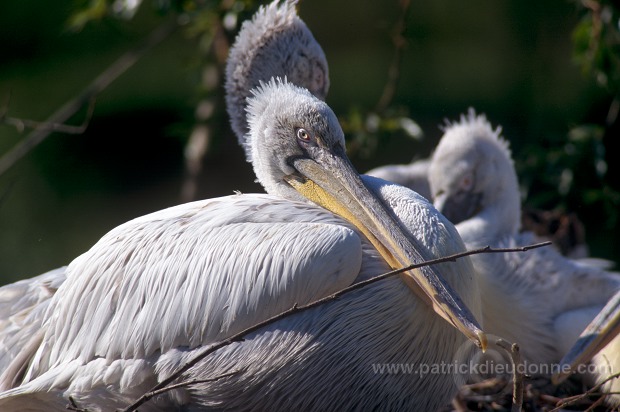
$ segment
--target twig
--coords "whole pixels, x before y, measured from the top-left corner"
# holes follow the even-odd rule
[[[599,398],[583,412],[590,412],[594,411],[595,408],[603,403],[606,397],[607,396],[603,396]]]
[[[80,408],[72,396],[70,396],[68,397],[70,404],[66,406],[66,409],[71,411],[80,412],[88,412],[87,409]]]
[[[523,401],[523,383],[522,364],[519,347],[515,342],[511,344],[500,338],[494,343],[498,346],[508,352],[511,358],[513,369],[513,395],[511,412],[521,412]]]
[[[548,412],[557,412],[564,408],[590,396],[598,395],[596,392],[606,383],[611,380],[620,377],[620,372],[609,376],[604,380],[588,390],[584,393],[566,398],[556,405],[556,407]]]
[[[20,134],[26,129],[34,129],[52,132],[59,132],[69,134],[79,134],[84,133],[93,115],[96,98],[93,95],[90,100],[85,118],[81,125],[76,126],[56,123],[34,121],[34,120],[15,118],[7,115],[8,111],[10,97],[7,97],[7,101],[0,113],[0,122],[15,127]]]
[[[150,34],[140,45],[127,52],[105,70],[88,86],[77,96],[64,105],[45,121],[41,125],[48,125],[52,124],[59,125],[63,124],[87,103],[104,90],[115,80],[128,69],[134,65],[145,53],[170,36],[178,26],[177,21],[171,20],[164,23],[154,30]],[[23,140],[14,147],[0,159],[0,175],[2,175],[27,153],[47,138],[52,131],[49,127],[37,127]]]
[[[216,381],[220,379],[234,375],[240,372],[240,370],[235,370],[228,373],[222,374],[212,378],[206,379],[196,379],[185,381],[170,385],[166,387],[150,392],[146,394],[150,398],[175,389],[200,383],[207,383]]]
[[[395,25],[393,37],[394,49],[394,54],[388,72],[388,79],[384,87],[382,94],[375,107],[375,112],[379,114],[383,113],[392,100],[396,91],[399,78],[400,78],[400,70],[403,56],[403,52],[406,42],[404,35],[406,28],[407,17],[410,6],[410,0],[400,0],[400,4],[402,9],[399,19]]]
[[[455,254],[445,257],[434,259],[388,272],[378,276],[359,282],[325,297],[303,305],[294,304],[293,307],[245,329],[233,335],[226,339],[214,343],[206,347],[193,358],[187,362],[174,373],[154,387],[146,394],[142,396],[122,411],[125,412],[132,412],[152,398],[149,394],[154,393],[159,393],[185,372],[212,353],[221,348],[236,342],[242,341],[244,336],[275,322],[291,315],[302,312],[338,298],[343,295],[404,272],[414,269],[446,262],[453,262],[460,258],[475,254],[490,253],[523,252],[536,248],[551,245],[551,241],[534,244],[515,248],[492,248],[488,246]]]
[[[6,188],[2,188],[4,189],[0,192],[0,208],[7,201],[11,193],[15,186],[16,180],[17,179],[12,179],[9,183]]]
[[[195,200],[204,159],[211,147],[213,131],[213,118],[217,111],[215,109],[218,103],[212,92],[221,86],[221,80],[223,76],[223,71],[228,55],[228,51],[230,46],[221,20],[215,18],[212,22],[211,34],[212,38],[208,53],[216,62],[205,65],[202,70],[210,74],[202,75],[202,89],[209,92],[207,96],[199,102],[195,112],[195,123],[184,148],[185,170],[181,191],[181,201],[186,202]]]

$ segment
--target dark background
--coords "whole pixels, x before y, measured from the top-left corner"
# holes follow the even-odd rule
[[[596,139],[568,133],[576,127],[589,132],[591,124],[604,124],[613,95],[575,62],[572,34],[582,15],[575,2],[558,0],[532,2],[480,0],[413,2],[406,20],[405,46],[398,88],[392,104],[404,110],[425,131],[421,141],[399,133],[384,133],[350,154],[360,172],[387,163],[402,163],[428,156],[441,135],[438,125],[457,117],[471,106],[486,114],[494,125],[503,125],[504,136],[510,141],[527,205],[575,211],[585,225],[592,255],[620,262],[620,236],[617,229],[618,151],[616,122]],[[205,94],[199,90],[205,55],[199,38],[181,29],[150,52],[98,97],[93,117],[85,134],[74,135],[54,133],[0,178],[0,284],[32,276],[67,263],[90,247],[107,231],[132,218],[182,202],[180,194],[184,175],[184,146],[194,125],[196,105]],[[72,0],[47,2],[26,0],[0,3],[0,103],[9,96],[8,115],[42,121],[85,88],[91,80],[170,15],[159,11],[150,3],[143,4],[137,16],[129,21],[111,18],[91,22],[78,32],[68,29],[68,21],[80,6]],[[369,111],[380,97],[393,54],[392,33],[401,10],[397,1],[355,0],[304,0],[299,12],[323,47],[330,65],[331,87],[327,102],[344,121],[351,113]],[[211,95],[216,103],[216,116],[209,121],[215,136],[204,160],[196,199],[260,190],[230,130],[221,101],[221,83]],[[28,135],[0,123],[0,156]],[[571,188],[560,190],[562,170],[572,171]],[[84,109],[68,123],[79,124],[84,117]]]

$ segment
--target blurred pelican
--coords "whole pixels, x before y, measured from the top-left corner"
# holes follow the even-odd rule
[[[184,204],[141,217],[115,228],[65,269],[66,279],[47,303],[41,330],[32,337],[32,344],[18,354],[0,379],[2,385],[14,387],[0,394],[0,409],[43,410],[64,408],[70,396],[78,407],[94,411],[125,406],[172,373],[202,347],[222,339],[294,305],[307,302],[391,268],[464,250],[455,228],[428,203],[408,189],[356,174],[344,152],[344,137],[333,112],[309,92],[285,82],[272,80],[255,89],[247,105],[249,131],[242,139],[257,176],[270,195],[238,195]],[[308,311],[283,319],[248,336],[245,340],[217,351],[184,374],[183,379],[202,381],[161,394],[139,410],[211,410],[321,410],[382,409],[434,410],[449,400],[456,390],[451,374],[381,374],[374,365],[405,363],[415,365],[448,363],[466,336],[484,347],[486,340],[468,306],[479,316],[477,289],[469,259],[412,272],[374,285]],[[294,13],[294,3],[286,2],[278,8],[273,4],[258,13]],[[204,380],[235,372],[210,383]]]
[[[525,208],[521,213],[521,230],[533,232],[537,235],[552,241],[554,246],[564,255],[573,259],[579,259],[581,263],[586,263],[606,268],[613,267],[613,263],[603,259],[596,259],[589,257],[589,251],[585,239],[585,233],[583,225],[576,215],[572,213],[565,213],[558,210],[549,211],[530,208]],[[366,172],[367,175],[374,176],[410,188],[432,202],[432,197],[428,177],[428,170],[431,162],[430,158],[414,160],[408,164],[401,164],[387,165],[374,168]]]
[[[541,248],[522,254],[485,254],[472,256],[480,287],[485,330],[519,344],[525,360],[533,364],[550,366],[560,360],[587,324],[620,287],[620,278],[615,274],[565,258],[552,248]],[[459,122],[448,124],[444,134],[433,155],[429,171],[429,180],[436,208],[455,224],[466,245],[471,248],[489,245],[496,247],[513,247],[537,242],[535,236],[529,232],[520,232],[520,199],[517,179],[507,142],[500,135],[500,129],[493,129],[483,114],[478,116],[471,109],[467,116],[462,116]],[[546,375],[553,372],[547,367]]]
[[[229,53],[226,68],[226,98],[227,110],[231,119],[231,126],[246,154],[250,155],[246,137],[249,130],[246,118],[246,101],[251,95],[251,90],[261,82],[265,82],[274,77],[287,78],[289,82],[304,87],[321,100],[325,100],[329,87],[329,73],[327,60],[321,47],[305,24],[296,13],[297,0],[286,0],[280,3],[276,0],[259,10],[250,21],[245,21]]]
[[[366,172],[367,175],[377,177],[407,187],[411,189],[430,201],[432,200],[429,182],[428,181],[428,171],[430,164],[430,159],[415,160],[408,164],[387,165],[375,168]]]
[[[554,383],[558,384],[576,371],[586,377],[587,383],[591,385],[602,384],[600,392],[606,393],[605,402],[609,405],[616,407],[620,406],[620,382],[618,377],[610,380],[613,375],[620,373],[620,323],[620,291],[618,291],[608,302],[581,334],[573,346],[561,361],[557,372],[553,377]]]

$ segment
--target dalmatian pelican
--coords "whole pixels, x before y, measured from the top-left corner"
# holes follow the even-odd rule
[[[430,164],[430,159],[423,159],[415,160],[408,164],[398,164],[381,166],[367,171],[365,174],[376,177],[410,188],[428,200],[432,200],[430,185],[428,181],[428,171]]]
[[[603,267],[610,267],[612,263],[603,259],[591,258],[585,239],[584,227],[575,214],[568,214],[555,210],[550,211],[531,208],[524,208],[521,213],[521,230],[533,232],[539,236],[553,242],[553,246],[557,248],[564,255],[573,259],[578,259],[582,262]],[[428,176],[431,157],[414,160],[407,164],[392,164],[381,166],[368,170],[365,174],[383,179],[410,188],[432,202],[432,196]]]
[[[336,118],[327,105],[305,89],[279,79],[253,86],[253,93],[245,105],[248,130],[242,141],[256,174],[269,194],[240,194],[180,205],[134,219],[114,229],[61,271],[64,278],[51,297],[35,302],[45,306],[39,326],[0,377],[0,409],[32,411],[64,409],[70,397],[77,407],[93,411],[124,407],[171,374],[201,349],[297,304],[301,305],[394,267],[463,251],[464,246],[453,225],[416,193],[381,180],[358,175],[345,155],[344,136]],[[458,347],[468,338],[484,348],[487,341],[477,322],[479,297],[470,259],[422,268],[357,291],[318,307],[277,321],[210,355],[182,375],[189,384],[160,394],[139,410],[367,410],[434,410],[451,399],[457,389],[451,374],[382,374],[375,366],[392,364],[425,365],[449,364]],[[260,9],[259,13],[291,13],[293,1]]]
[[[608,405],[616,408],[620,407],[620,383],[617,377],[609,379],[620,372],[620,322],[620,291],[618,291],[583,331],[575,343],[562,359],[553,380],[556,384],[561,382],[571,374],[576,372],[585,377],[588,384],[593,385],[602,385],[600,391],[606,394],[604,401]]]
[[[617,274],[564,257],[553,248],[540,248],[525,254],[488,254],[472,256],[482,300],[483,321],[487,332],[520,344],[523,358],[542,374],[553,374],[551,366],[558,363],[585,327],[620,287],[620,278]],[[520,232],[520,198],[517,179],[507,141],[501,137],[499,128],[494,130],[484,115],[477,115],[472,110],[459,121],[449,124],[432,157],[429,169],[429,181],[436,208],[454,223],[467,247],[473,248],[488,244],[495,247],[513,247],[536,242],[537,238],[530,232]]]

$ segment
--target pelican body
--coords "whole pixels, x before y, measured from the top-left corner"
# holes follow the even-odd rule
[[[607,405],[616,408],[620,407],[620,383],[616,375],[620,374],[620,291],[618,291],[607,303],[582,332],[575,343],[563,357],[557,371],[552,378],[554,382],[558,384],[575,372],[583,376],[589,385],[600,385],[600,391],[604,394],[604,400]]]
[[[125,407],[190,359],[197,351],[296,304],[302,304],[389,269],[386,259],[408,257],[413,249],[426,258],[463,251],[463,245],[453,226],[428,203],[407,189],[371,177],[360,180],[367,192],[384,210],[360,210],[358,194],[345,195],[345,205],[357,219],[353,223],[301,198],[310,175],[320,196],[329,194],[332,201],[341,199],[321,177],[323,158],[343,146],[343,134],[331,110],[307,91],[284,82],[273,81],[259,88],[249,107],[250,140],[255,151],[252,157],[260,181],[276,195],[240,195],[189,203],[138,218],[116,228],[66,268],[66,279],[49,301],[38,333],[32,336],[28,353],[19,353],[0,380],[13,387],[0,394],[0,408],[37,411],[64,408],[70,396],[78,407],[94,411]],[[382,376],[372,365],[392,363],[426,364],[447,363],[466,337],[482,340],[483,336],[465,307],[476,308],[478,298],[469,259],[434,267],[421,274],[428,280],[437,275],[449,294],[444,300],[439,290],[433,295],[439,302],[420,298],[420,287],[396,277],[310,310],[278,321],[212,354],[184,374],[182,379],[203,381],[160,394],[139,410],[333,410],[384,409],[434,410],[449,400],[457,389],[450,374]],[[349,178],[346,170],[331,178],[339,191]],[[382,218],[391,219],[399,234],[384,231]]]
[[[29,303],[40,327],[20,352],[8,354],[9,364],[0,377],[0,409],[31,411],[63,410],[71,398],[78,408],[96,411],[123,408],[176,371],[202,349],[296,305],[307,303],[390,269],[463,251],[464,246],[453,225],[420,196],[402,187],[357,174],[345,154],[344,135],[332,110],[310,91],[290,83],[257,75],[255,70],[227,78],[227,93],[250,96],[246,98],[228,97],[233,127],[267,194],[245,194],[188,203],[140,217],[115,228],[63,270],[64,279],[50,298]],[[476,319],[480,317],[478,290],[469,258],[417,269],[348,294],[307,311],[283,318],[211,354],[180,376],[188,384],[161,393],[140,407],[140,411],[279,410],[435,410],[450,400],[457,389],[451,374],[381,374],[379,365],[393,364],[428,365],[450,363],[459,346],[469,339],[484,348],[487,341]],[[291,33],[302,38],[298,46],[318,50],[296,17],[293,0],[262,7],[253,20],[242,27],[260,37],[261,50],[291,44],[281,38]],[[256,60],[235,49],[254,42],[238,41],[230,56],[246,56],[240,64],[248,66]],[[287,46],[271,65],[280,68],[282,56],[310,55]],[[299,66],[287,67],[287,76]],[[242,121],[235,114],[247,112]]]
[[[486,331],[519,344],[523,358],[538,373],[549,375],[585,327],[620,287],[618,274],[563,257],[556,249],[548,247],[517,254],[481,254],[472,256],[482,300],[483,321]],[[508,144],[500,135],[501,129],[493,129],[485,117],[470,110],[467,116],[462,116],[459,122],[448,124],[444,134],[433,155],[429,171],[429,179],[436,207],[453,222],[469,249],[488,245],[495,247],[515,247],[535,243],[539,240],[533,233],[520,231],[520,198],[517,179]]]
[[[411,189],[430,201],[432,200],[428,176],[428,170],[430,166],[430,159],[413,160],[410,164],[404,164],[388,165],[375,168],[368,171],[365,174],[376,177],[407,187]]]

